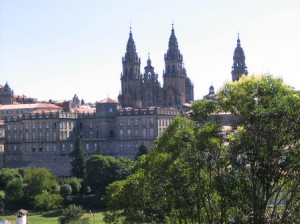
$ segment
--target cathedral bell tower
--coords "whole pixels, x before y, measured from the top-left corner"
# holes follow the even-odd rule
[[[144,67],[143,83],[142,90],[142,97],[143,105],[144,107],[157,106],[162,106],[162,89],[158,80],[158,76],[154,71],[154,67],[152,66],[149,54],[148,55],[147,66]]]
[[[124,107],[141,107],[141,87],[142,77],[140,73],[140,59],[137,54],[136,49],[135,43],[132,36],[131,27],[130,29],[129,38],[127,43],[125,56],[122,59],[123,70],[121,74],[121,93],[118,98],[120,103]]]
[[[186,75],[183,68],[183,57],[179,50],[178,45],[177,39],[175,35],[173,24],[172,25],[171,36],[170,36],[167,53],[164,55],[165,65],[165,70],[163,75],[164,101],[164,106],[169,107],[175,107],[180,108],[182,104],[186,102],[186,94],[185,85]]]
[[[242,75],[246,75],[248,74],[247,67],[245,63],[245,57],[243,49],[241,46],[239,36],[239,34],[238,33],[237,46],[235,49],[233,59],[234,62],[233,63],[231,75],[232,73],[232,81],[238,81],[239,79]]]

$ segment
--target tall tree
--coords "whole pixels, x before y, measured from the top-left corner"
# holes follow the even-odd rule
[[[240,208],[240,216],[236,217],[237,221],[243,220],[248,223],[288,223],[299,222],[300,218],[298,210],[300,197],[299,193],[300,183],[299,173],[300,163],[300,152],[299,148],[300,136],[300,99],[298,94],[291,88],[283,83],[281,79],[275,78],[269,75],[265,75],[257,77],[251,76],[247,77],[243,77],[237,82],[227,83],[218,95],[219,102],[224,111],[228,111],[234,114],[238,117],[239,121],[229,138],[229,154],[231,158],[231,163],[233,171],[230,179],[240,184],[233,186],[231,197],[234,201],[235,206]]]
[[[81,138],[78,136],[75,141],[75,144],[74,149],[70,154],[70,155],[73,159],[71,162],[72,169],[71,170],[72,175],[78,178],[84,178],[85,174],[85,159],[84,152],[82,148],[82,145]]]
[[[85,183],[90,186],[92,191],[102,196],[104,195],[106,187],[111,183],[117,180],[121,180],[130,174],[129,168],[131,163],[129,159],[117,159],[113,157],[109,156],[98,155],[94,155],[89,158],[86,163],[86,174]]]
[[[144,143],[143,143],[139,146],[138,151],[135,157],[135,160],[139,159],[137,158],[141,156],[149,153],[149,151],[147,147]]]

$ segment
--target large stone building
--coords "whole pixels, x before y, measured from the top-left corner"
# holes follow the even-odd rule
[[[0,161],[0,165],[11,167],[31,166],[36,167],[46,167],[59,176],[66,176],[70,174],[70,159],[69,154],[73,149],[76,136],[81,136],[84,150],[87,154],[93,154],[100,150],[107,155],[133,158],[136,154],[139,147],[142,143],[149,147],[153,146],[155,139],[163,132],[176,116],[181,115],[184,103],[191,103],[194,99],[192,81],[187,77],[183,62],[183,58],[179,50],[176,37],[172,26],[168,50],[165,56],[165,71],[163,75],[164,83],[162,88],[158,80],[158,76],[154,71],[149,57],[144,74],[140,74],[140,60],[137,54],[131,31],[130,32],[125,55],[122,60],[123,66],[123,71],[121,75],[121,84],[122,92],[119,96],[119,101],[108,98],[96,103],[94,107],[81,105],[76,94],[71,101],[43,104],[20,104],[0,105],[0,115],[4,122],[2,126],[4,147],[4,155]]]
[[[158,80],[158,74],[154,73],[154,68],[151,63],[150,57],[148,56],[147,64],[144,69],[143,75],[140,70],[141,61],[137,53],[135,44],[131,30],[130,29],[129,38],[127,43],[125,56],[122,58],[123,70],[121,74],[121,93],[118,98],[122,106],[122,107],[143,108],[153,106],[173,108],[177,108],[180,109],[184,103],[191,103],[194,99],[194,87],[190,79],[186,74],[186,70],[183,65],[183,57],[179,49],[177,40],[173,26],[172,27],[171,34],[169,41],[167,53],[164,55],[165,65],[165,69],[163,75],[163,87]]]
[[[133,158],[136,154],[139,147],[142,143],[149,147],[153,146],[155,140],[168,126],[176,116],[181,116],[185,104],[194,101],[193,86],[183,66],[183,58],[179,50],[177,40],[172,26],[168,49],[165,55],[165,70],[163,74],[163,88],[158,80],[158,76],[154,71],[149,57],[144,74],[140,74],[140,60],[137,54],[131,31],[130,32],[125,55],[122,60],[123,66],[123,71],[121,75],[121,85],[122,91],[119,97],[119,101],[109,98],[103,100],[92,106],[87,106],[75,95],[71,101],[55,103],[18,104],[0,105],[0,116],[3,120],[0,124],[0,167],[20,167],[25,166],[49,168],[56,176],[70,176],[70,160],[69,154],[73,149],[76,136],[82,137],[83,148],[86,154],[93,154],[100,150],[105,154],[117,157],[126,157]],[[235,51],[234,64],[239,68],[243,66],[245,71],[245,57],[238,37],[238,45]],[[215,95],[213,86],[210,86],[208,99],[213,99]],[[238,74],[239,69],[233,67],[233,74]],[[230,120],[230,115],[222,115],[225,119]]]

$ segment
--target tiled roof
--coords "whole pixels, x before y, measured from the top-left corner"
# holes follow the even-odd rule
[[[118,103],[118,101],[114,99],[108,98],[102,100],[98,103]]]
[[[0,105],[0,110],[9,110],[26,109],[58,109],[56,110],[62,109],[62,108],[58,106],[53,104],[42,103],[39,103],[35,104],[16,104],[4,105]]]

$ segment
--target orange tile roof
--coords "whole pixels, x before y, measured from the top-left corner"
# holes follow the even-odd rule
[[[61,110],[62,108],[58,106],[53,104],[42,103],[38,103],[36,104],[16,104],[4,105],[0,105],[0,110],[13,110],[30,109],[54,109]]]

